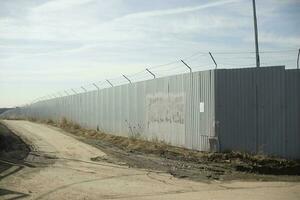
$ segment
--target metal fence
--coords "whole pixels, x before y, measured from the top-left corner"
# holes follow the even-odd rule
[[[138,137],[148,140],[160,140],[172,145],[205,151],[217,150],[221,151],[230,150],[246,151],[253,153],[261,153],[291,158],[300,158],[299,111],[299,70],[287,70],[283,67],[263,67],[265,68],[231,69],[217,69],[183,74],[159,78],[81,93],[37,102],[33,104],[6,112],[1,116],[10,117],[32,117],[45,120],[50,119],[57,121],[64,117],[73,122],[77,123],[86,128],[102,130],[107,133],[129,137]]]
[[[286,70],[285,85],[285,91],[286,93],[285,97],[286,105],[285,110],[286,108],[285,121],[286,130],[285,135],[286,149],[286,153],[289,157],[296,158],[300,158],[300,71],[295,69],[293,70]]]
[[[216,90],[215,94],[216,98],[216,115],[217,125],[216,136],[219,138],[221,151],[232,150],[241,150],[254,153],[260,153],[272,155],[277,155],[289,158],[300,158],[300,135],[299,128],[300,120],[299,116],[300,112],[299,108],[300,102],[299,96],[300,92],[299,87],[299,70],[285,70],[284,66],[280,67],[273,67],[241,69],[218,70],[216,74]]]
[[[139,82],[78,94],[41,101],[25,107],[11,111],[6,114],[12,117],[22,116],[23,117],[31,117],[39,119],[50,119],[57,121],[64,117],[73,122],[77,123],[82,127],[102,130],[107,133],[124,136],[129,136],[138,137],[149,140],[159,140],[173,145],[208,151],[209,149],[209,137],[214,136],[213,126],[214,110],[214,71],[208,71],[189,73]],[[204,115],[199,113],[199,102],[206,102]]]

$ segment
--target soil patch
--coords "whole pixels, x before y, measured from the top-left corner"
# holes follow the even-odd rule
[[[12,162],[16,162],[18,163],[23,162],[23,161],[28,155],[30,151],[30,150],[29,146],[25,143],[16,135],[5,126],[4,125],[0,123],[0,159],[5,160]]]
[[[7,127],[0,123],[0,181],[5,178],[23,169],[25,165],[27,166],[29,165],[25,163],[25,159],[28,155],[30,151],[30,148],[17,136],[7,128]],[[4,195],[3,189],[0,189],[0,196]]]

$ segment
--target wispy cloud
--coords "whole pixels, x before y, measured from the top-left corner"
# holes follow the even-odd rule
[[[245,0],[206,0],[202,1],[190,0],[184,3],[180,0],[153,0],[149,3],[145,1],[135,0],[124,1],[120,0],[45,0],[41,1],[27,0],[19,3],[0,1],[0,60],[1,76],[0,89],[12,99],[13,93],[8,85],[17,80],[23,83],[22,89],[31,90],[34,83],[41,88],[46,88],[44,92],[55,90],[53,83],[60,82],[61,87],[68,87],[77,80],[78,84],[90,80],[95,80],[124,73],[128,74],[142,70],[146,67],[168,62],[190,55],[197,51],[240,50],[253,50],[253,22],[251,1]],[[259,23],[259,36],[261,49],[288,48],[299,46],[300,29],[297,23],[297,11],[298,1],[291,1],[267,0],[265,1],[257,1],[257,8]],[[196,59],[189,64],[193,66],[205,66],[211,64],[211,60],[204,56]],[[0,104],[4,105],[9,101],[1,97]],[[244,64],[249,64],[252,58],[248,58]],[[222,58],[217,56],[218,61],[222,63]],[[35,88],[37,92],[42,90]],[[184,71],[185,67],[179,69]]]
[[[226,4],[228,4],[241,1],[242,0],[223,0],[219,1],[211,2],[197,6],[189,7],[185,7],[172,9],[162,10],[157,10],[146,12],[136,13],[127,15],[126,17],[131,18],[151,17],[157,17],[161,16],[170,15],[183,14],[183,13],[199,11],[204,9],[222,6]]]
[[[96,0],[51,0],[53,1],[49,1],[39,6],[32,8],[32,11],[37,12],[51,12],[55,11],[55,12],[68,9],[72,9],[74,7],[83,6],[88,3],[95,1]]]

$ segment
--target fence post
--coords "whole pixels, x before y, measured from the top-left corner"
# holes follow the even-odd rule
[[[130,79],[126,76],[123,74],[122,75],[123,77],[128,80],[130,84],[132,83]]]
[[[112,88],[113,86],[113,85],[107,78],[106,80],[111,86]]]
[[[190,71],[191,74],[192,72],[192,71],[191,67],[182,60],[181,61]]]
[[[155,80],[156,76],[154,73],[153,73],[147,68],[146,67],[146,71],[148,71],[154,78]]]
[[[77,94],[77,93],[74,89],[70,89],[75,93],[73,94]]]
[[[98,89],[96,90],[100,90],[100,89],[95,83],[91,83]]]
[[[87,91],[82,85],[81,88],[82,88],[84,92],[88,92]]]
[[[215,69],[217,69],[217,64],[212,54],[211,53],[210,51],[209,54],[215,65]]]

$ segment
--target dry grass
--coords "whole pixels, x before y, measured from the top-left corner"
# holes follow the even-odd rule
[[[68,121],[64,116],[63,119],[62,117],[58,125],[59,127],[67,130],[73,129],[77,130],[82,129],[80,125],[76,123]]]
[[[64,116],[57,125],[50,119],[46,121],[42,121],[42,123],[45,123],[62,128],[62,129],[75,135],[84,137],[90,139],[97,139],[113,144],[118,147],[128,151],[136,151],[140,152],[153,154],[164,155],[168,157],[175,157],[183,160],[192,161],[210,161],[208,162],[214,161],[227,163],[228,162],[232,162],[233,160],[240,161],[255,161],[274,160],[274,158],[263,155],[252,155],[247,153],[241,152],[236,152],[230,151],[226,153],[221,153],[201,152],[196,150],[192,150],[181,147],[172,146],[160,141],[156,138],[151,141],[144,140],[140,137],[126,137],[113,135],[104,133],[100,131],[84,129],[79,124],[68,121]],[[279,160],[285,160],[283,159],[276,159]]]
[[[54,124],[54,121],[52,119],[48,119],[48,121],[47,119],[45,123],[50,124]]]
[[[142,140],[140,135],[128,137],[118,136],[104,133],[100,131],[93,130],[89,130],[82,128],[79,124],[68,121],[64,116],[57,125],[51,120],[47,120],[46,123],[55,126],[62,128],[62,129],[75,135],[84,137],[90,139],[96,139],[104,141],[113,144],[118,147],[125,150],[130,151],[137,151],[147,153],[157,154],[161,155],[166,153],[166,151],[173,152],[170,154],[185,154],[184,152],[189,150],[182,148],[172,146],[160,141],[156,140],[150,141]],[[45,121],[41,122],[45,124]]]
[[[31,117],[27,119],[32,122],[37,122],[39,120],[35,119],[37,118]]]
[[[63,118],[56,124],[51,120],[47,120],[48,124],[59,127],[68,132],[86,139],[93,139],[100,140],[109,144],[113,144],[114,146],[129,152],[139,152],[147,154],[154,154],[166,158],[197,163],[216,163],[233,166],[239,166],[241,171],[248,171],[252,172],[256,170],[260,170],[264,173],[274,170],[272,173],[276,174],[278,170],[284,171],[292,170],[291,174],[296,174],[300,172],[293,172],[300,169],[300,162],[298,161],[289,160],[268,156],[260,154],[254,155],[242,152],[229,151],[225,153],[201,152],[196,150],[192,150],[181,147],[175,147],[155,139],[151,141],[142,140],[141,137],[126,137],[107,134],[100,131],[84,129],[78,124],[69,121],[65,118]],[[291,172],[283,172],[288,174]]]

